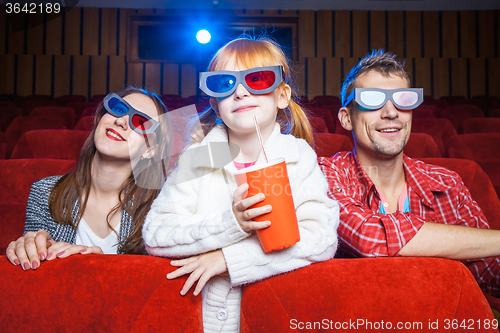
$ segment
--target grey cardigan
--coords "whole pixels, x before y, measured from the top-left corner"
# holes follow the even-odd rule
[[[56,242],[62,241],[73,244],[76,242],[76,229],[69,225],[63,225],[53,220],[50,214],[48,203],[50,193],[54,185],[62,176],[54,176],[42,179],[32,184],[27,204],[25,226],[23,234],[30,231],[36,232],[41,229],[46,230]],[[132,227],[132,217],[124,210],[122,210],[120,225],[119,243],[127,238],[131,231]],[[79,204],[77,200],[72,213],[73,218],[75,218],[79,208]],[[121,249],[118,247],[118,253],[122,254]]]

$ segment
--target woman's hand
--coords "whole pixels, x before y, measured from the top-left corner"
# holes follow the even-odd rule
[[[227,271],[226,263],[221,249],[216,251],[210,252],[200,255],[180,260],[171,261],[172,266],[181,267],[171,273],[167,274],[167,279],[173,279],[186,274],[190,274],[181,291],[180,294],[184,296],[197,280],[198,282],[193,293],[196,297],[200,293],[204,286],[209,280],[211,277],[226,273]]]
[[[249,232],[255,230],[265,229],[271,225],[270,221],[257,222],[252,220],[254,218],[267,213],[271,212],[272,208],[271,205],[262,206],[257,208],[249,209],[248,208],[255,204],[264,200],[266,195],[260,193],[249,198],[245,198],[248,192],[249,185],[245,183],[238,187],[233,194],[233,204],[232,206],[234,214],[240,226],[245,232]]]
[[[85,254],[96,253],[102,254],[102,250],[98,247],[90,247],[71,244],[63,242],[55,242],[46,230],[40,230],[37,232],[28,232],[23,236],[12,242],[7,246],[6,255],[9,261],[16,266],[20,265],[26,271],[31,269],[36,270],[40,265],[42,260],[52,260],[56,258],[63,258],[71,255],[77,253]]]

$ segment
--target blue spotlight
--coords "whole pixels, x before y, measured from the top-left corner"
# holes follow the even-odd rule
[[[210,41],[211,37],[210,33],[206,30],[203,29],[198,31],[196,37],[199,43],[204,44],[208,43]]]

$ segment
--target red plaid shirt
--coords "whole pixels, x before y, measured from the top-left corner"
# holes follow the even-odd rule
[[[485,216],[471,195],[458,174],[443,167],[432,165],[404,156],[404,164],[410,207],[410,213],[398,212],[386,215],[379,213],[380,198],[374,184],[360,165],[354,150],[350,152],[341,152],[330,158],[319,158],[318,162],[329,183],[330,196],[338,200],[340,208],[340,223],[338,234],[342,250],[359,257],[397,256],[400,249],[412,239],[426,221],[447,224],[453,224],[490,229]],[[475,276],[482,289],[494,294],[499,294],[499,276],[500,266],[498,258],[487,258],[485,259],[463,261]]]

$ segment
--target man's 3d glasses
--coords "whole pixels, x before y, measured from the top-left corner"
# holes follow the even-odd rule
[[[411,110],[419,106],[423,101],[423,88],[411,88],[389,89],[367,88],[354,88],[352,92],[343,103],[342,106],[345,107],[354,99],[362,109],[371,111],[380,109],[385,105],[388,100],[391,100],[395,107],[401,110]]]
[[[225,97],[229,96],[235,91],[239,84],[242,84],[251,94],[266,94],[275,90],[283,81],[283,66],[270,66],[268,67],[259,67],[242,71],[222,71],[200,72],[200,82],[199,86],[201,90],[211,97]]]
[[[119,118],[128,115],[129,117],[129,124],[132,129],[137,132],[141,134],[150,134],[154,132],[159,125],[159,123],[153,119],[148,115],[134,108],[123,99],[115,93],[111,92],[104,98],[103,103],[106,110],[108,112],[112,115]]]

